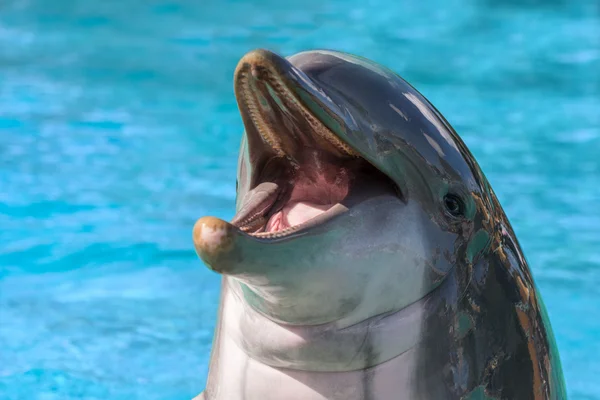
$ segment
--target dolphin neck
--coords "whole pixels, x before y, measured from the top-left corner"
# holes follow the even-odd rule
[[[275,322],[253,308],[244,299],[239,282],[232,278],[224,277],[222,304],[223,311],[222,318],[226,329],[222,329],[248,356],[262,363],[273,367],[312,371],[326,371],[337,372],[364,369],[383,363],[413,348],[421,338],[422,321],[425,316],[427,297],[398,311],[372,317],[348,327],[340,328],[335,322],[318,325],[304,326],[286,325]]]

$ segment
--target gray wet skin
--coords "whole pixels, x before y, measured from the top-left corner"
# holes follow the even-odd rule
[[[237,214],[230,223],[209,216],[199,220],[194,229],[194,246],[206,265],[223,275],[221,300],[206,389],[199,397],[209,400],[430,399],[566,399],[559,356],[545,309],[511,225],[475,159],[449,124],[425,98],[395,73],[366,59],[331,51],[308,51],[285,59],[263,49],[244,55],[235,73],[235,90],[246,131],[241,145],[238,175]],[[295,226],[272,229],[278,221],[291,220],[295,204],[316,204],[326,211]]]

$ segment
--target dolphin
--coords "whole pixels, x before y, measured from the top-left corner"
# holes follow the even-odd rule
[[[365,58],[334,51],[307,51],[285,58],[263,49],[247,53],[235,70],[234,90],[245,129],[239,154],[236,214],[230,222],[213,217],[201,217],[192,229],[195,250],[208,268],[222,275],[221,297],[206,387],[197,400],[284,400],[566,399],[560,359],[545,308],[517,238],[492,188],[468,148],[438,110],[418,91],[392,71]]]

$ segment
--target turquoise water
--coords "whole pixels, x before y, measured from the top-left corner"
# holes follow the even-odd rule
[[[198,261],[191,246],[191,228],[198,217],[209,214],[228,219],[233,215],[237,153],[242,128],[232,91],[232,73],[239,58],[248,50],[263,46],[285,54],[318,47],[353,52],[381,62],[401,73],[433,102],[462,135],[487,174],[515,228],[545,300],[559,346],[571,399],[600,399],[600,80],[600,8],[597,1],[453,0],[397,2],[374,0],[153,1],[3,0],[0,7],[0,399],[189,399],[204,387],[217,304],[219,278]]]

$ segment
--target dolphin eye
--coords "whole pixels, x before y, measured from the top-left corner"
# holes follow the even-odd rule
[[[459,217],[464,215],[465,209],[464,203],[460,197],[454,194],[447,194],[444,198],[444,204],[449,213],[453,216]]]

